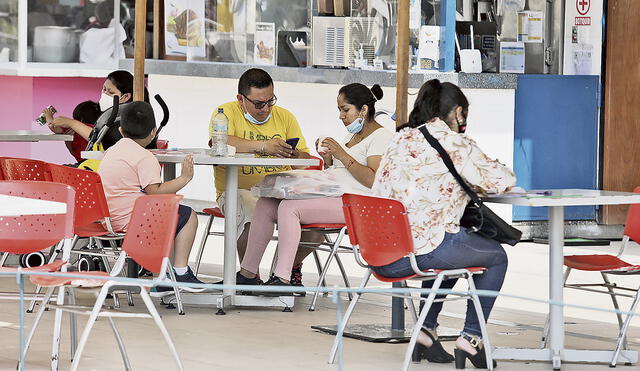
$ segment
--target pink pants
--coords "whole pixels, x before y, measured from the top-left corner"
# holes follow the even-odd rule
[[[342,207],[342,198],[321,198],[297,200],[284,200],[269,198],[260,198],[257,203],[252,220],[248,240],[247,249],[241,264],[241,267],[253,273],[258,273],[260,261],[273,234],[275,224],[278,223],[278,240],[277,261],[274,274],[280,278],[288,281],[301,237],[301,224],[324,223],[345,223]]]

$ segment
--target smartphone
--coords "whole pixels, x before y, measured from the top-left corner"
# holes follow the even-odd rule
[[[284,141],[292,147],[292,149],[296,149],[296,147],[299,141],[299,138],[290,138]]]

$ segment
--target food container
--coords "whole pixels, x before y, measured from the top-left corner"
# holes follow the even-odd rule
[[[47,26],[39,26],[34,28],[33,53],[34,62],[46,62],[59,63],[78,62],[78,34],[73,27]]]

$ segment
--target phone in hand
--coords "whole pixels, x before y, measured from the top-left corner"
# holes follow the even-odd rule
[[[296,149],[296,147],[299,141],[299,138],[289,138],[288,140],[287,138],[285,142],[291,146],[293,148],[291,149]]]

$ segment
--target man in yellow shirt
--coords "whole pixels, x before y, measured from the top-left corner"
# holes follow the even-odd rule
[[[219,108],[222,108],[229,121],[228,132],[228,144],[235,147],[237,152],[252,152],[262,155],[289,158],[310,158],[309,149],[296,119],[288,110],[275,105],[277,100],[271,76],[265,70],[253,68],[243,73],[239,80],[237,100],[223,104],[216,108],[211,117],[212,121]],[[291,166],[244,166],[238,170],[238,201],[237,205],[238,239],[238,253],[241,261],[246,249],[249,227],[257,199],[248,191],[268,174],[291,170]],[[225,212],[225,202],[226,168],[218,165],[214,170],[217,202],[223,213]],[[299,271],[302,260],[309,254],[310,250],[306,248],[300,248],[293,269]],[[322,236],[316,233],[302,237],[304,241],[322,241]],[[300,138],[295,149],[284,141],[291,138]]]

